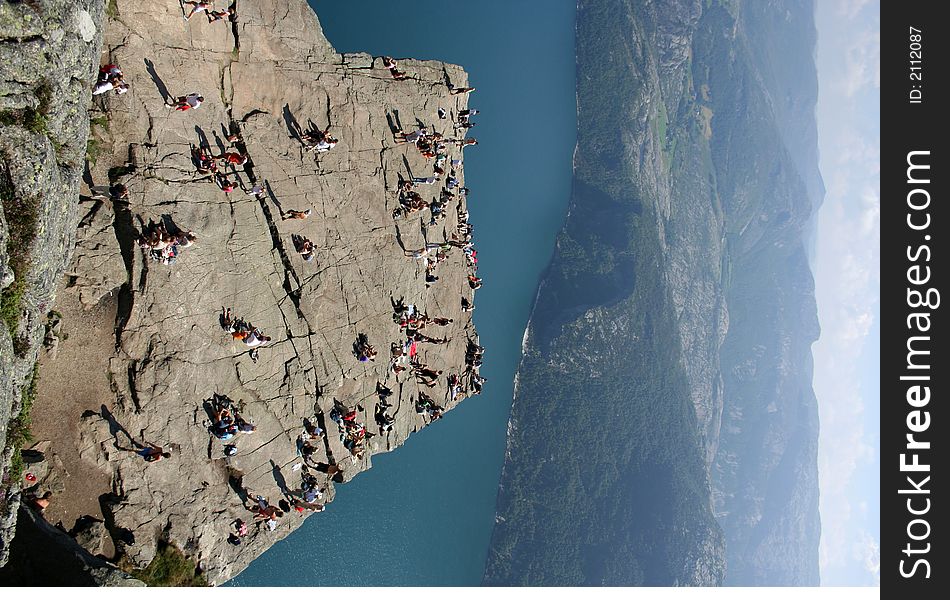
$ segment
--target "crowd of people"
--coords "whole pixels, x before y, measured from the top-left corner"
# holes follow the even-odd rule
[[[408,400],[425,422],[440,419],[446,409],[427,394],[444,382],[447,402],[456,402],[462,394],[479,393],[484,379],[478,375],[483,349],[470,339],[465,354],[465,374],[451,373],[423,361],[422,344],[436,347],[451,343],[454,319],[442,316],[430,317],[426,311],[401,299],[393,302],[393,319],[399,339],[393,341],[386,379],[393,375],[400,384],[400,404],[393,405],[394,391],[378,380],[373,417],[379,434],[367,430],[362,399],[354,407],[335,399],[328,416],[338,429],[340,443],[356,461],[364,458],[367,441],[377,435],[385,436],[397,428],[403,384],[413,381],[418,392]],[[459,137],[457,132],[470,130],[478,110],[463,109],[451,124],[456,136],[449,138],[425,125],[408,132],[394,130],[394,143],[411,145],[432,169],[432,175],[400,177],[397,193],[398,203],[392,218],[400,220],[428,210],[427,228],[444,221],[451,204],[455,204],[457,224],[449,239],[425,245],[418,250],[404,250],[407,256],[424,261],[424,280],[426,289],[439,283],[438,267],[446,263],[451,253],[461,249],[467,282],[474,289],[481,285],[467,204],[469,189],[461,183],[461,157],[452,153],[477,143],[476,138]],[[342,478],[342,465],[334,459],[322,423],[322,411],[312,419],[304,419],[304,430],[295,438],[299,463],[292,468],[302,471],[298,490],[290,493],[280,484],[285,498],[273,506],[264,495],[255,495],[250,507],[255,522],[273,531],[283,516],[291,509],[321,511],[326,487],[309,469],[325,473],[328,478]],[[239,169],[249,176],[250,156],[238,130],[226,136],[227,146],[215,154],[203,138],[191,148],[191,158],[197,175],[210,179],[227,194],[239,186],[264,204],[266,188],[253,176],[246,177],[253,188],[245,189]],[[243,417],[229,397],[216,394],[205,402],[209,434],[225,444],[222,452],[229,457],[237,453],[235,437],[256,432],[257,427]],[[174,264],[181,251],[199,241],[194,232],[180,230],[168,220],[144,226],[136,242],[152,259],[167,265]],[[222,306],[220,320],[222,329],[247,348],[253,361],[258,362],[258,349],[272,341],[261,329]],[[319,154],[331,151],[340,141],[330,135],[330,127],[321,129],[311,124],[311,130],[297,134],[304,151]],[[109,64],[102,67],[92,94],[125,93],[130,89],[119,66]],[[235,4],[218,11],[213,2],[185,0],[185,21],[203,13],[210,23],[236,18]],[[195,92],[166,99],[165,105],[178,111],[195,111],[206,101],[202,93]],[[360,363],[373,363],[378,353],[365,333],[359,333],[352,352]],[[294,250],[307,263],[313,262],[318,248],[305,234],[291,233]],[[160,446],[150,444],[135,448],[148,463],[171,456]],[[230,541],[237,546],[248,533],[248,523],[240,518],[231,522]],[[392,57],[382,57],[381,63],[396,82],[409,78]],[[311,216],[312,208],[281,210],[282,220],[303,220]],[[472,88],[447,85],[450,96],[474,92]],[[475,306],[465,294],[461,300],[462,312],[471,312]],[[427,201],[421,190],[438,184],[436,195]],[[448,112],[439,107],[438,118],[443,120]]]

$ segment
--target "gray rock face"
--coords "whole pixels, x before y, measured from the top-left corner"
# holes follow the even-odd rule
[[[65,533],[51,525],[29,508],[21,507],[10,562],[0,570],[0,580],[6,586],[85,586],[144,587],[144,583],[128,575],[109,562],[96,557]],[[87,542],[92,538],[87,534],[80,534],[80,539]]]
[[[101,43],[101,30],[96,24],[101,21],[104,0],[45,0],[41,2],[5,2],[0,5],[0,215],[0,287],[9,322],[0,327],[0,439],[7,439],[8,421],[20,411],[21,391],[31,376],[43,330],[42,323],[63,272],[70,259],[75,237],[76,209],[88,131],[89,83],[93,81]],[[0,566],[6,562],[17,515],[19,481],[9,481],[12,449],[6,444],[0,462],[3,473],[0,502]]]
[[[253,525],[239,546],[228,542],[236,518],[252,522],[251,506],[259,493],[273,503],[300,497],[302,466],[297,443],[306,419],[327,430],[310,462],[324,490],[323,503],[333,500],[334,486],[370,467],[372,454],[393,450],[432,419],[414,406],[421,392],[449,410],[471,391],[465,378],[460,393],[450,391],[448,375],[464,375],[467,343],[478,337],[460,301],[473,299],[466,257],[459,248],[450,247],[430,286],[425,282],[425,263],[411,253],[445,241],[454,233],[465,201],[459,193],[445,205],[445,218],[431,223],[429,209],[395,220],[400,178],[431,176],[434,164],[410,144],[395,142],[392,127],[415,130],[417,121],[454,138],[450,120],[437,119],[440,106],[454,114],[466,107],[466,95],[451,95],[445,82],[466,86],[467,76],[457,65],[400,60],[408,79],[397,82],[377,57],[337,54],[323,36],[317,19],[304,0],[238,1],[236,20],[210,23],[201,14],[185,22],[178,2],[143,3],[119,0],[117,17],[107,22],[102,62],[120,65],[131,88],[127,94],[96,97],[96,137],[101,148],[84,190],[75,254],[63,292],[87,307],[107,301],[119,304],[116,327],[89,327],[82,335],[115,337],[115,352],[95,358],[112,383],[112,397],[76,400],[75,415],[83,414],[76,439],[53,440],[57,453],[79,453],[87,469],[107,473],[112,483],[104,520],[131,565],[147,566],[160,541],[172,542],[196,561],[212,584],[235,576],[255,557],[299,526],[308,515],[291,510],[273,531]],[[401,299],[431,316],[452,319],[446,326],[429,325],[420,332],[435,341],[418,343],[418,361],[441,373],[432,388],[419,385],[410,371],[392,373],[389,344],[407,339],[393,318],[393,303]],[[169,266],[153,260],[135,244],[135,236],[159,220],[195,233],[199,239]],[[211,418],[202,404],[216,394],[228,395],[257,432],[230,440],[238,452],[228,458],[223,443],[210,435]],[[191,152],[203,144],[215,154],[237,150],[250,157],[245,165],[221,169],[237,187],[229,194],[196,169]],[[229,307],[274,339],[254,353],[221,328],[221,307]],[[354,410],[369,432],[365,454],[352,454],[332,417],[335,403]],[[325,154],[305,151],[300,133],[327,126],[340,143]],[[129,440],[161,445],[172,457],[146,464]],[[204,103],[194,110],[176,111],[165,100],[193,92],[204,94]],[[354,354],[354,342],[364,334],[380,353],[374,361],[360,362]],[[84,376],[69,364],[48,358],[42,370],[66,378]],[[316,247],[315,259],[307,263],[295,250],[294,235],[306,236]],[[390,409],[380,405],[376,384],[391,388]],[[417,187],[427,202],[439,195],[439,185]],[[395,419],[388,432],[375,419],[384,412]],[[311,209],[308,219],[281,219],[284,214]],[[460,145],[448,143],[449,159],[462,159]],[[264,188],[260,196],[246,193],[257,183]],[[125,199],[114,193],[120,185],[129,191]],[[84,474],[71,471],[67,486]],[[72,340],[60,342],[61,357]]]

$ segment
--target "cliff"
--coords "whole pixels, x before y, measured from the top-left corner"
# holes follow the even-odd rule
[[[86,112],[90,102],[88,84],[95,75],[101,41],[102,0],[46,0],[42,2],[5,2],[0,5],[0,205],[0,307],[4,323],[0,327],[0,439],[4,440],[0,469],[0,566],[6,562],[18,512],[21,464],[17,451],[28,436],[32,378],[47,314],[63,272],[70,261],[74,244],[80,179],[83,169],[88,127]]]
[[[110,537],[99,546],[106,557],[120,556],[128,567],[145,567],[165,543],[183,549],[212,585],[230,579],[259,554],[300,526],[310,513],[290,510],[273,531],[254,525],[238,546],[229,542],[235,519],[253,520],[248,508],[259,493],[271,502],[299,499],[303,471],[297,443],[308,421],[326,430],[309,462],[324,491],[323,503],[333,501],[334,489],[370,467],[372,454],[393,450],[433,419],[415,408],[421,391],[448,411],[472,391],[467,378],[459,395],[449,390],[448,375],[464,375],[467,344],[478,337],[461,300],[473,301],[466,256],[452,247],[427,286],[425,263],[411,256],[412,251],[448,241],[466,201],[456,188],[439,222],[427,210],[394,220],[400,179],[433,175],[433,161],[393,136],[396,126],[410,131],[422,124],[453,138],[452,120],[466,105],[465,94],[452,95],[447,84],[465,87],[468,78],[460,67],[437,62],[398,61],[408,79],[396,80],[376,56],[337,54],[323,35],[317,18],[304,0],[237,1],[235,18],[211,23],[201,14],[187,21],[177,0],[143,3],[120,0],[111,4],[101,62],[120,66],[131,91],[97,97],[90,118],[94,124],[74,257],[60,285],[55,351],[43,355],[34,419],[34,437],[52,441],[46,454],[62,464],[46,519],[70,524],[85,513],[104,520]],[[424,335],[446,343],[419,342],[417,360],[442,374],[432,388],[420,386],[410,372],[391,372],[389,344],[407,339],[394,319],[394,304],[401,299],[431,316],[453,320],[445,326],[427,325]],[[135,243],[151,222],[194,232],[199,240],[168,265],[152,260]],[[255,431],[223,442],[212,437],[206,403],[216,394],[228,396]],[[228,194],[195,167],[193,149],[242,153],[249,161],[224,170],[236,188]],[[274,339],[254,352],[221,328],[224,306]],[[367,427],[366,453],[350,453],[335,420],[335,404]],[[305,150],[301,134],[326,127],[340,143],[324,154]],[[172,457],[150,464],[132,451],[131,441],[160,445]],[[204,104],[186,112],[167,107],[166,100],[193,92],[204,95]],[[355,356],[358,337],[365,335],[380,355],[364,363]],[[312,262],[297,254],[292,236],[309,237],[316,249]],[[439,185],[417,187],[428,202],[439,194]],[[392,390],[387,409],[377,392],[378,383]],[[310,208],[310,218],[283,220],[283,216]],[[460,146],[449,143],[450,159],[462,159]],[[393,419],[391,429],[380,427],[383,412]],[[236,455],[226,456],[224,443],[236,445]],[[439,107],[450,113],[445,121],[436,116]],[[263,193],[248,195],[256,183]],[[455,175],[465,185],[461,165]]]

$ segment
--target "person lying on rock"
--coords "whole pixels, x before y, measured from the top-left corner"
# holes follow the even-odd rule
[[[212,23],[223,20],[227,18],[232,21],[236,19],[236,9],[232,7],[225,10],[212,10],[207,12],[209,23]]]
[[[247,155],[232,151],[228,151],[218,156],[211,156],[215,160],[223,160],[228,164],[239,166],[243,166],[248,162],[249,158]]]
[[[325,129],[306,133],[301,136],[305,151],[315,151],[319,153],[323,153],[332,149],[340,140],[329,136],[330,126]]]
[[[471,87],[461,87],[455,88],[450,86],[450,94],[454,95],[458,95],[473,92],[477,88]]]
[[[299,220],[306,219],[310,216],[312,212],[312,208],[308,208],[302,211],[294,210],[289,210],[285,212],[282,216],[282,220]]]
[[[192,9],[189,14],[183,16],[185,20],[190,20],[191,17],[200,12],[210,12],[213,8],[213,1],[197,0],[182,0],[184,4],[188,4],[192,5]]]
[[[167,106],[172,107],[179,111],[185,111],[199,108],[204,101],[204,97],[200,94],[194,92],[186,96],[178,97],[171,102],[166,102]]]

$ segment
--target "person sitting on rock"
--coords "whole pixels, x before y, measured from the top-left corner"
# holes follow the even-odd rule
[[[294,210],[289,210],[285,212],[282,216],[282,220],[299,220],[306,219],[310,216],[312,212],[312,208],[308,208],[302,211]]]
[[[468,275],[468,281],[471,289],[476,290],[480,288],[482,284],[482,279],[472,274]]]
[[[213,2],[202,0],[182,0],[184,4],[188,4],[192,5],[192,9],[189,14],[184,16],[184,20],[190,20],[191,17],[200,12],[210,12],[213,8]]]
[[[263,334],[260,329],[255,327],[250,330],[243,340],[246,345],[252,348],[263,345],[272,340],[271,338]]]
[[[125,93],[129,90],[129,85],[123,82],[123,73],[117,65],[111,64],[107,64],[100,68],[97,82],[93,91],[93,95],[98,95],[114,90],[118,96]]]
[[[259,183],[255,183],[250,191],[247,191],[247,194],[253,196],[259,200],[263,199],[264,195],[264,187]]]
[[[388,414],[387,409],[391,407],[387,402],[383,401],[377,405],[375,412],[375,419],[381,434],[392,430],[396,420],[394,415]]]
[[[428,131],[424,126],[407,134],[400,129],[394,133],[394,139],[399,143],[406,142],[416,144],[426,136],[428,135]]]
[[[308,238],[294,234],[292,237],[293,242],[296,250],[306,262],[311,262],[315,257],[315,249],[313,243]]]
[[[236,185],[225,175],[220,173],[216,173],[215,181],[219,188],[227,194],[233,191]]]
[[[179,233],[175,238],[175,242],[179,247],[184,248],[189,247],[198,241],[197,237],[191,230]]]
[[[217,439],[226,440],[230,439],[239,431],[230,407],[230,401],[225,399],[222,402],[222,397],[216,396],[213,407],[211,432]]]
[[[218,169],[217,164],[211,154],[203,149],[198,147],[192,146],[192,156],[194,163],[199,174],[204,175],[216,173]]]
[[[247,346],[252,347],[260,346],[272,340],[271,338],[263,334],[259,328],[253,326],[242,319],[234,318],[230,308],[223,308],[220,320],[222,327],[232,335],[232,339],[244,342]]]
[[[33,494],[28,495],[26,499],[29,506],[30,506],[41,513],[43,513],[50,503],[53,495],[52,491],[47,491],[41,496],[37,496]]]
[[[259,504],[251,509],[254,514],[254,518],[265,524],[269,531],[273,531],[276,527],[278,523],[278,519],[282,517],[284,513],[276,507],[269,504],[270,503],[259,494],[256,499]]]
[[[337,144],[339,140],[329,136],[330,126],[321,131],[317,130],[313,132],[302,135],[301,140],[306,151],[315,151],[319,153],[327,152],[333,148]]]
[[[93,90],[93,95],[99,95],[113,90],[117,95],[125,94],[129,89],[129,84],[119,81],[102,81],[97,83]]]
[[[235,425],[239,432],[248,434],[253,433],[257,430],[256,426],[248,422],[240,415],[235,415]]]
[[[160,461],[164,458],[170,458],[171,456],[170,452],[165,452],[162,447],[151,443],[149,443],[136,452],[148,463]]]
[[[237,536],[242,538],[246,536],[248,532],[248,527],[246,522],[242,519],[238,518],[233,523],[234,528]]]
[[[398,64],[396,60],[390,57],[382,57],[383,61],[383,67],[390,71],[392,77],[397,80],[401,80],[406,78],[406,73],[398,70],[397,66]]]
[[[169,106],[174,108],[179,111],[185,111],[199,108],[204,101],[204,97],[198,93],[192,93],[186,96],[177,97],[172,103],[165,103]]]
[[[374,361],[377,353],[373,346],[369,344],[367,335],[362,333],[358,335],[357,340],[354,344],[354,353],[360,362]]]
[[[323,496],[323,491],[320,487],[317,478],[307,471],[302,476],[301,489],[303,501],[309,504],[321,499]]]

